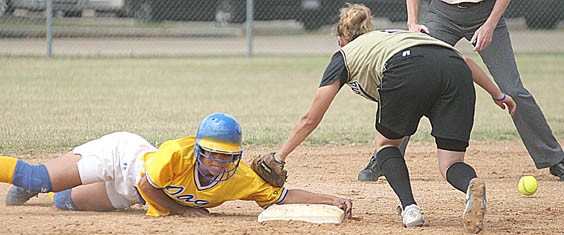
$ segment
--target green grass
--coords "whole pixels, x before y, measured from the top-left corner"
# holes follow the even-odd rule
[[[111,57],[59,57],[52,59],[37,57],[0,57],[0,151],[41,150],[46,151],[71,147],[110,132],[123,130],[138,133],[156,145],[166,140],[194,134],[201,119],[210,112],[225,112],[233,115],[242,123],[245,145],[276,146],[284,141],[299,117],[309,106],[329,59],[328,55],[318,56],[258,56],[251,60],[238,56],[220,57],[210,56],[188,57],[129,58]],[[370,143],[373,139],[375,104],[353,94],[348,87],[343,87],[318,129],[307,140],[307,145],[332,144]],[[542,108],[557,138],[564,139],[564,97],[561,90],[564,86],[564,54],[518,54],[518,61],[523,81]],[[519,139],[516,131],[508,115],[493,104],[486,93],[478,88],[478,96],[476,120],[472,140],[494,141]],[[431,141],[429,123],[425,119],[413,139],[417,141]]]

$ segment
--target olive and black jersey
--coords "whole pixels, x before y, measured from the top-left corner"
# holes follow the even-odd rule
[[[328,85],[332,83],[336,80],[340,80],[340,85],[348,84],[354,92],[372,101],[379,101],[378,89],[381,83],[382,75],[386,68],[387,61],[395,54],[403,50],[414,46],[423,45],[436,45],[449,48],[460,54],[456,49],[448,44],[422,33],[405,31],[406,30],[384,30],[370,32],[362,35],[350,42],[335,53],[325,71],[321,82],[320,87]]]

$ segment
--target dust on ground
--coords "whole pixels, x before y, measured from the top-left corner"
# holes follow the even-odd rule
[[[318,147],[299,147],[289,158],[286,167],[290,174],[286,187],[342,196],[353,199],[353,218],[341,224],[314,224],[296,221],[280,221],[257,223],[257,217],[262,210],[254,202],[240,201],[229,202],[210,210],[214,216],[203,218],[185,218],[177,216],[154,218],[146,216],[141,206],[117,212],[69,212],[55,209],[45,194],[33,199],[23,206],[9,207],[0,202],[0,233],[11,234],[168,234],[176,233],[185,234],[402,234],[463,234],[461,215],[464,208],[464,194],[454,189],[439,175],[434,143],[410,143],[406,157],[415,197],[424,214],[426,222],[422,227],[406,229],[402,227],[401,217],[394,213],[399,201],[383,177],[377,182],[360,182],[356,180],[357,174],[366,164],[372,151],[370,145],[361,145]],[[549,174],[547,169],[537,170],[522,144],[518,142],[502,142],[486,143],[471,143],[466,161],[475,167],[479,176],[486,180],[488,205],[485,228],[481,234],[564,234],[564,206],[562,199],[564,184]],[[534,196],[525,196],[518,193],[517,182],[522,175],[533,175],[539,182],[539,190]],[[36,163],[57,157],[57,153],[20,152],[12,155]],[[245,161],[258,154],[272,149],[246,148]],[[4,198],[10,185],[0,184],[0,198]]]

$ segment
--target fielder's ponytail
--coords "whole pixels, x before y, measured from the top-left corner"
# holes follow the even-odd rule
[[[359,4],[351,4],[347,3],[346,6],[340,9],[340,18],[338,23],[334,30],[335,35],[343,38],[348,42],[352,41],[359,36],[363,34],[374,30],[374,26],[372,22],[372,17],[371,10],[367,7],[363,5]]]

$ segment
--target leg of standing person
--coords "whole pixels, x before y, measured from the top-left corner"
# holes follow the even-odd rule
[[[440,95],[425,114],[430,120],[432,128],[431,134],[435,137],[439,167],[441,174],[453,187],[466,194],[466,206],[462,217],[465,230],[472,233],[479,233],[483,228],[483,224],[486,211],[486,190],[484,181],[478,178],[474,168],[464,162],[465,153],[468,146],[471,132],[473,126],[475,109],[475,92],[472,77],[472,73],[464,60],[451,51],[444,51],[434,51],[438,66],[429,65],[429,69],[440,71],[441,76],[434,79],[441,80],[441,90]]]
[[[512,96],[519,107],[512,118],[522,140],[537,168],[544,168],[549,167],[552,174],[564,181],[564,154],[559,143],[555,139],[542,112],[532,96],[523,86],[517,68],[509,35],[505,21],[502,16],[494,33],[491,44],[479,54],[501,90]],[[430,6],[425,25],[429,28],[431,36],[455,46],[461,37],[470,40],[476,30],[480,27],[490,14],[494,1],[488,1],[473,7],[461,9],[453,5],[449,5],[439,0],[433,0]],[[467,27],[473,23],[474,27]],[[462,23],[466,27],[460,27]]]
[[[466,206],[463,215],[463,223],[466,231],[472,233],[479,233],[483,228],[484,219],[486,212],[486,189],[485,184],[482,179],[479,179],[473,167],[464,162],[464,158],[465,152],[459,151],[451,151],[438,148],[438,161],[441,174],[453,187],[466,194]],[[438,145],[440,141],[437,141]]]
[[[452,22],[445,24],[441,21],[445,18],[445,13],[441,6],[443,3],[439,0],[433,0],[429,8],[429,12],[427,16],[427,22],[426,24],[431,31],[431,36],[446,42],[452,45],[456,44],[463,36],[462,31]],[[358,173],[358,181],[377,181],[380,176],[384,175],[379,169],[375,151],[366,167]],[[401,153],[405,156],[405,153],[410,137],[406,135],[406,137],[400,146]],[[450,24],[450,27],[446,26]]]
[[[409,172],[404,157],[400,152],[399,147],[403,140],[403,138],[395,139],[390,139],[381,134],[377,130],[376,134],[375,143],[377,150],[376,157],[381,164],[379,169],[386,178],[389,184],[400,200],[402,221],[405,227],[413,227],[423,225],[424,221],[420,208],[416,203],[413,195],[410,181]]]
[[[480,54],[489,71],[502,91],[513,97],[518,107],[513,117],[513,121],[524,144],[538,169],[550,167],[550,171],[553,175],[558,176],[560,180],[564,180],[564,153],[560,145],[553,135],[543,113],[532,95],[524,86],[520,78],[514,55],[508,30],[504,18],[501,18],[499,23],[494,32],[491,44],[485,49]]]
[[[404,156],[399,148],[405,137],[415,133],[421,118],[432,106],[442,93],[443,86],[440,79],[436,79],[438,65],[427,58],[436,58],[435,53],[449,53],[455,56],[455,52],[445,48],[425,45],[417,47],[412,47],[397,53],[388,60],[386,70],[383,74],[379,92],[380,96],[376,118],[376,129],[375,146],[377,150],[377,161],[381,171],[401,202],[403,224],[407,227],[422,225],[424,221],[422,213],[413,196],[409,173]],[[470,87],[473,88],[472,84],[470,79]],[[451,126],[446,126],[447,130]]]

